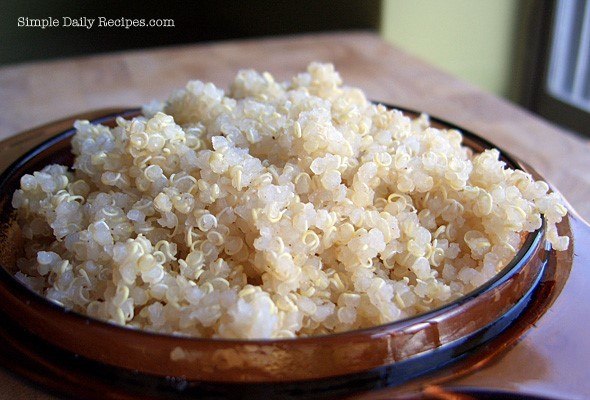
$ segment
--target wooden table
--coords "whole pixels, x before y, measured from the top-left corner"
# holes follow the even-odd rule
[[[239,41],[119,53],[39,63],[25,64],[0,68],[0,140],[34,126],[80,112],[103,107],[140,105],[152,99],[165,99],[173,89],[182,87],[190,78],[211,81],[225,88],[240,67],[270,71],[278,79],[286,79],[305,68],[310,60],[333,61],[346,83],[363,88],[371,99],[424,111],[470,129],[531,164],[544,176],[556,185],[583,217],[590,219],[590,149],[587,142],[508,102],[449,75],[389,45],[376,35],[364,33],[311,35],[276,39]]]
[[[590,158],[590,147],[586,141],[537,117],[507,101],[492,95],[447,74],[389,45],[376,35],[367,33],[311,35],[273,39],[238,41],[119,53],[5,67],[0,69],[0,140],[41,124],[92,109],[117,106],[136,106],[154,99],[165,99],[173,89],[181,87],[190,79],[210,81],[225,88],[239,69],[248,68],[270,71],[278,80],[285,79],[303,70],[311,60],[333,62],[347,84],[363,88],[371,99],[423,111],[472,130],[532,165],[561,191],[583,217],[590,219]],[[24,384],[8,373],[0,369],[0,399],[46,399],[52,397]]]

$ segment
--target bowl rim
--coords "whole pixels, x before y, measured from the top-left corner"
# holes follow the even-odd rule
[[[0,265],[0,284],[21,300],[26,298],[27,306],[31,307],[38,306],[50,312],[57,313],[66,318],[71,318],[82,324],[91,325],[108,330],[115,329],[131,336],[170,339],[177,340],[180,347],[183,343],[196,343],[207,344],[214,343],[243,346],[293,345],[334,339],[351,338],[362,336],[378,337],[382,335],[388,335],[395,331],[400,331],[424,324],[443,314],[451,312],[479,296],[500,286],[519,272],[544,236],[546,224],[545,218],[541,214],[542,226],[533,232],[529,232],[516,255],[504,268],[491,279],[470,292],[448,303],[420,314],[387,323],[365,328],[333,333],[291,338],[249,339],[211,338],[194,337],[179,333],[163,333],[127,326],[120,325],[88,316],[64,307],[31,290],[15,278],[4,265]],[[427,114],[430,122],[443,125],[445,129],[459,130],[463,137],[486,148],[496,148],[500,153],[500,160],[505,162],[508,167],[527,171],[523,164],[514,158],[509,153],[469,130],[440,118],[415,110],[380,102],[374,102],[386,107],[390,110],[397,110],[412,118]],[[44,151],[75,135],[76,129],[72,127],[55,135],[30,149],[7,167],[0,175],[0,191],[19,174],[20,170]],[[90,120],[91,124],[100,124],[114,121],[117,117],[132,118],[141,115],[141,108],[131,108],[112,113]]]

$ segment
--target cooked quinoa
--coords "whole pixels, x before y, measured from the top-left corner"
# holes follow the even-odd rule
[[[311,63],[306,71],[281,84],[268,73],[240,70],[227,93],[212,84],[193,80],[166,101],[145,106],[142,116],[130,120],[118,119],[114,129],[77,120],[72,145],[74,168],[53,164],[21,179],[21,187],[12,197],[27,244],[15,277],[35,291],[66,308],[112,323],[158,332],[221,338],[282,338],[322,334],[369,327],[416,315],[461,297],[495,276],[515,255],[524,233],[537,230],[546,219],[548,240],[557,251],[568,247],[568,238],[557,234],[556,225],[567,212],[556,193],[548,193],[548,185],[524,172],[507,168],[496,149],[474,154],[463,146],[460,131],[431,128],[426,115],[413,120],[397,111],[369,102],[360,89],[345,86],[331,64]]]

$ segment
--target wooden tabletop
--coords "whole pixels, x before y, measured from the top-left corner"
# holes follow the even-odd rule
[[[590,148],[587,142],[510,103],[443,72],[386,43],[375,34],[363,33],[348,33],[299,36],[275,39],[238,41],[127,52],[5,67],[0,69],[0,140],[26,129],[73,114],[97,108],[117,106],[137,106],[154,99],[165,99],[173,89],[180,88],[190,79],[209,81],[226,88],[239,68],[252,68],[269,71],[279,79],[286,79],[303,70],[311,60],[333,62],[347,84],[357,86],[365,90],[369,98],[426,112],[470,129],[531,164],[558,188],[585,219],[590,219]]]
[[[586,141],[510,103],[447,74],[391,46],[374,34],[364,33],[344,33],[213,43],[101,55],[47,62],[24,64],[0,68],[0,140],[47,122],[92,109],[117,106],[136,106],[154,99],[165,99],[173,89],[180,88],[190,79],[210,81],[225,89],[239,68],[251,68],[270,71],[278,80],[286,79],[303,70],[310,61],[333,62],[346,83],[362,88],[371,99],[422,111],[470,129],[530,164],[559,189],[582,216],[590,220],[590,148]],[[35,389],[27,388],[15,378],[0,369],[0,398],[23,399],[50,398]]]

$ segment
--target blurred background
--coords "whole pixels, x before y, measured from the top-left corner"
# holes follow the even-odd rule
[[[0,5],[0,66],[5,65],[101,52],[221,40],[314,32],[355,30],[374,31],[393,44],[460,78],[518,104],[580,134],[590,135],[590,0],[352,0],[244,1],[144,2],[139,4],[123,1],[89,1],[1,0]],[[175,26],[171,29],[111,29],[89,30],[82,28],[56,29],[25,29],[17,27],[17,19],[23,16],[31,18],[63,17],[93,17],[174,18]]]

